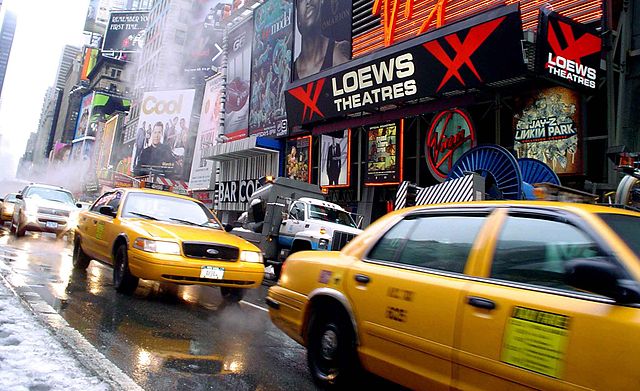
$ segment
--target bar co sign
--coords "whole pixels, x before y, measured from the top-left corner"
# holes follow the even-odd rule
[[[256,179],[252,180],[244,180],[221,182],[218,183],[218,190],[219,202],[246,203],[255,191],[261,187],[259,180]]]

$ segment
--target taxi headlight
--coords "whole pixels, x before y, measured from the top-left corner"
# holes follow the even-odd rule
[[[179,244],[174,242],[161,241],[149,240],[151,239],[138,238],[133,242],[133,247],[140,250],[148,252],[166,254],[180,254],[180,248]]]
[[[240,261],[244,262],[259,263],[263,263],[263,257],[261,252],[247,251],[241,251],[240,256]]]

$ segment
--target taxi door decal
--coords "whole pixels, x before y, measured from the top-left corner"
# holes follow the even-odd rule
[[[104,236],[105,224],[104,222],[100,221],[97,223],[96,232],[96,236],[95,234],[96,239],[101,240],[102,240]]]
[[[501,357],[501,361],[528,370],[556,378],[560,378],[563,367],[569,329],[569,317],[562,315],[521,307],[515,307],[512,314],[507,323]]]

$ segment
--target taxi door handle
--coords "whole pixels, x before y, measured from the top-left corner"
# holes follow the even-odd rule
[[[496,308],[496,303],[491,300],[483,298],[470,296],[469,298],[468,296],[468,304],[475,307],[490,310],[492,310]]]
[[[355,280],[360,283],[366,284],[370,282],[370,278],[368,276],[361,274],[356,274],[355,276]]]

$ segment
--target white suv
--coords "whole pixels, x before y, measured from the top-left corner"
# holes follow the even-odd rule
[[[13,217],[11,223],[11,232],[18,237],[24,236],[27,231],[47,232],[55,233],[59,239],[66,234],[72,234],[77,224],[77,218],[79,207],[75,203],[71,192],[61,187],[37,184],[32,184],[25,187],[21,193],[16,196],[17,200],[14,209]]]

